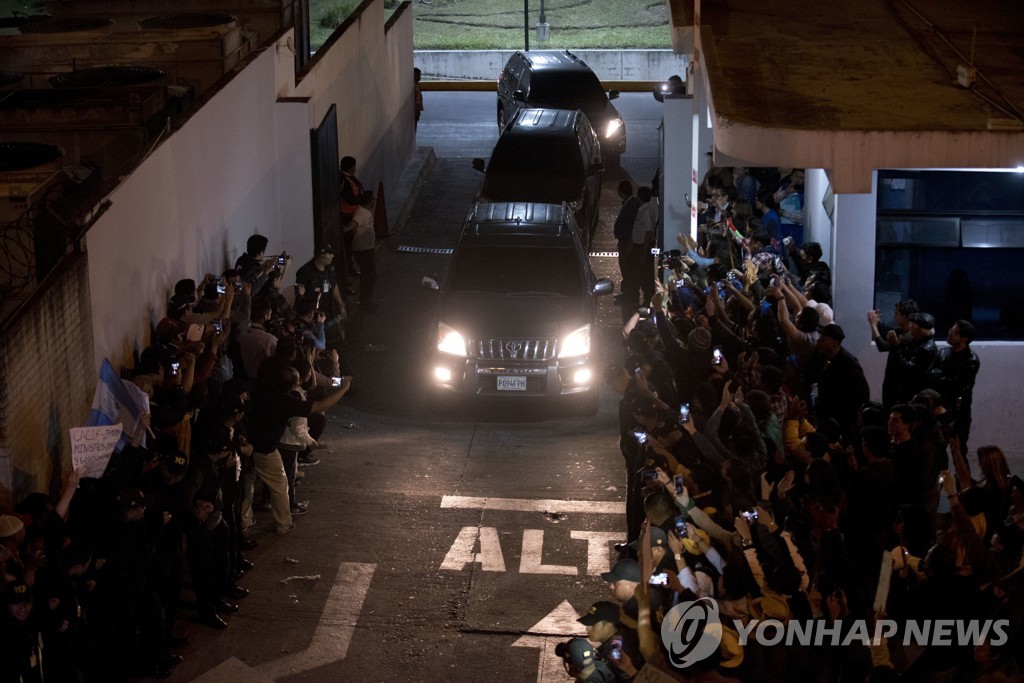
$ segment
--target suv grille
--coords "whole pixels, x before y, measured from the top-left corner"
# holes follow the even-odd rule
[[[548,361],[555,356],[557,343],[556,339],[474,339],[469,341],[471,354],[475,359],[488,360]]]

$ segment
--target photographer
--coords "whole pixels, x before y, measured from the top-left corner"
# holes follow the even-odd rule
[[[343,336],[343,328],[340,324],[346,316],[347,312],[341,289],[338,285],[336,271],[333,264],[335,256],[332,245],[323,245],[317,249],[313,258],[297,270],[295,277],[296,299],[296,309],[302,300],[311,300],[314,304],[313,309],[324,313],[326,321],[331,321],[326,330],[330,343],[334,346]]]
[[[300,382],[299,372],[293,367],[285,367],[267,375],[257,382],[253,391],[249,438],[253,447],[253,462],[256,475],[262,480],[271,492],[271,505],[278,535],[288,533],[294,526],[290,509],[287,480],[281,455],[277,447],[291,417],[309,417],[312,413],[325,411],[337,403],[350,387],[351,377],[343,378],[338,386],[326,398],[316,401],[308,401],[293,397],[289,394]],[[252,504],[253,492],[251,483],[247,482],[242,510],[243,522],[247,524],[252,521]]]

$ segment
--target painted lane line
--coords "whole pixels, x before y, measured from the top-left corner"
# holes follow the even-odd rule
[[[345,658],[354,633],[355,627],[371,582],[376,564],[342,563],[339,569],[309,646],[305,649],[264,663],[256,668],[260,673],[270,679],[274,680],[336,662]]]
[[[534,648],[540,649],[536,681],[540,683],[560,683],[566,680],[566,675],[561,658],[555,654],[555,648],[559,642],[563,642],[570,636],[586,636],[586,628],[577,622],[578,614],[567,600],[563,600],[558,606],[513,643],[513,647]]]
[[[479,509],[524,512],[550,512],[585,514],[608,514],[621,515],[625,514],[625,503],[613,501],[597,501],[542,499],[538,500],[524,499],[454,496],[446,495],[442,497],[441,508],[458,509]]]

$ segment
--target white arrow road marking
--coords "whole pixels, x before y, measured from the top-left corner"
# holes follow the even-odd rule
[[[540,649],[537,676],[537,683],[563,683],[566,679],[566,673],[561,659],[555,653],[556,645],[571,636],[586,636],[585,627],[576,621],[579,615],[568,601],[564,601],[529,630],[528,634],[520,637],[512,646]]]
[[[296,652],[267,662],[257,667],[258,671],[271,680],[309,670],[344,659],[347,653],[361,609],[370,585],[375,568],[374,564],[341,563],[310,644],[304,651]]]
[[[621,515],[625,514],[625,503],[609,501],[558,500],[552,499],[530,500],[524,499],[472,497],[446,495],[442,497],[441,508],[465,509],[481,509],[530,512],[587,513],[598,514],[610,514]]]

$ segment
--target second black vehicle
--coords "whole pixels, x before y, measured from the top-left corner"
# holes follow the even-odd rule
[[[590,247],[597,226],[601,191],[601,175],[604,169],[597,137],[586,116],[580,111],[548,109],[520,109],[498,140],[486,165],[482,159],[473,159],[473,167],[485,173],[477,201],[507,202],[512,201],[535,202],[555,204],[567,203],[575,218],[586,246]]]

